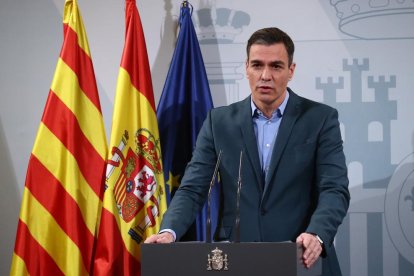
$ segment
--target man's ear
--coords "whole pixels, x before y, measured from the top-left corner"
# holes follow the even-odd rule
[[[296,66],[296,63],[292,63],[289,68],[289,81],[293,79],[291,78],[293,78]]]

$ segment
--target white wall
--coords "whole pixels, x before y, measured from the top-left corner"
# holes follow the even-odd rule
[[[296,92],[306,97],[332,105],[339,109],[348,164],[352,199],[349,213],[337,236],[337,249],[344,275],[408,275],[414,271],[414,107],[414,52],[414,2],[410,0],[349,0],[345,1],[301,0],[282,1],[278,0],[227,0],[205,1],[191,1],[194,6],[193,19],[197,26],[215,106],[224,105],[245,98],[249,92],[244,74],[245,42],[253,31],[262,27],[277,26],[289,33],[295,42],[297,70],[290,87]],[[7,275],[9,271],[27,165],[62,43],[62,24],[63,0],[1,0],[0,6],[0,170],[2,191],[0,195],[0,275]],[[78,0],[89,40],[107,132],[109,137],[113,101],[124,37],[124,5],[122,0]],[[158,102],[173,51],[180,0],[141,0],[138,4],[146,38],[153,79],[155,97]],[[226,19],[219,15],[217,20],[214,13],[223,8],[230,8],[232,16],[227,26],[216,24],[202,27],[206,20],[197,13],[201,9],[213,11],[214,22]],[[209,33],[221,37],[225,34],[231,40],[215,42],[201,38]],[[238,28],[231,28],[233,22]]]

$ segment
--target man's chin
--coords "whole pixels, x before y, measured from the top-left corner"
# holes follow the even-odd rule
[[[275,100],[274,94],[273,96],[271,93],[257,93],[255,99],[256,99],[264,103],[269,103]]]

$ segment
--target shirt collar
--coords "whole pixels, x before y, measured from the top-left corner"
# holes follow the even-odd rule
[[[286,95],[285,98],[279,107],[274,111],[272,115],[274,116],[275,113],[279,113],[280,115],[280,117],[282,117],[284,113],[289,97],[289,91],[286,91]],[[251,103],[252,117],[254,117],[255,116],[257,112],[261,112],[257,107],[253,101],[251,96]]]

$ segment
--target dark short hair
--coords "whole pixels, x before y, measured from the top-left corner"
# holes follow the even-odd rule
[[[260,29],[254,32],[249,39],[247,45],[246,49],[247,53],[247,57],[249,60],[249,55],[251,46],[255,44],[264,45],[268,46],[279,43],[283,43],[287,51],[288,57],[289,66],[293,63],[294,48],[294,44],[291,38],[286,33],[279,29],[275,27],[266,28]]]

